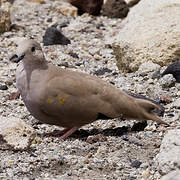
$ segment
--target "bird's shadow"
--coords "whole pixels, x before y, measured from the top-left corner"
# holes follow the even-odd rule
[[[94,128],[90,130],[88,130],[80,129],[73,133],[69,138],[73,138],[77,139],[86,140],[87,138],[87,137],[96,135],[100,134],[104,136],[114,136],[119,137],[123,135],[128,133],[129,132],[134,132],[143,131],[146,126],[147,126],[147,122],[146,121],[144,122],[140,122],[136,123],[131,127],[127,125],[127,126],[118,127],[116,128],[98,129]],[[57,137],[59,137],[63,134],[58,134],[58,131],[57,131],[53,133],[55,133],[55,135],[48,135],[46,136]],[[47,135],[45,133],[43,136],[45,136]]]

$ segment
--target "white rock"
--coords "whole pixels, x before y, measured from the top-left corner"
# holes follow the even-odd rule
[[[148,62],[143,62],[145,63],[141,64],[138,70],[139,73],[146,73],[155,71],[159,70],[160,66],[161,65],[156,64],[151,61],[146,61]]]
[[[23,121],[17,118],[13,117],[0,117],[0,134],[3,138],[3,140],[5,140],[7,144],[11,146],[15,149],[18,150],[22,150],[26,149],[30,146],[32,141],[35,137],[35,133],[33,129],[33,128],[28,125]]]
[[[151,61],[158,64],[162,66],[170,63],[178,57],[177,52],[179,52],[180,46],[180,25],[179,21],[180,13],[180,0],[141,0],[137,5],[132,8],[127,17],[124,21],[118,35],[115,37],[115,41],[113,45],[113,49],[116,56],[117,64],[119,69],[125,72],[129,72],[137,70],[140,64],[147,61]]]
[[[57,3],[56,10],[64,15],[69,16],[77,17],[78,13],[78,9],[70,4],[71,3],[61,1],[57,1],[58,5]]]
[[[177,169],[179,169],[180,165],[180,130],[178,129],[174,129],[176,130],[169,130],[162,141],[162,143],[160,147],[160,151],[158,155],[156,156],[155,161],[156,163],[157,161],[158,170],[162,172],[164,174],[166,174],[171,171]]]
[[[173,76],[172,74],[168,74],[159,79],[159,82],[162,87],[165,88],[173,87],[175,84],[176,80]]]
[[[176,170],[178,171],[173,171],[166,175],[161,178],[161,180],[180,180],[180,170]]]
[[[173,103],[173,107],[177,108],[178,110],[180,107],[180,98],[176,99]]]

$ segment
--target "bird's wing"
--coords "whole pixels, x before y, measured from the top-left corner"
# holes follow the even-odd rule
[[[116,112],[112,103],[116,99],[115,94],[120,95],[114,92],[118,91],[116,87],[112,86],[106,82],[99,79],[95,77],[81,73],[73,72],[65,70],[64,73],[59,73],[47,82],[43,91],[39,99],[41,106],[42,111],[53,116],[76,119],[80,118],[81,119],[88,119],[86,121],[95,120],[99,113],[103,114],[109,117],[113,117],[117,116]]]

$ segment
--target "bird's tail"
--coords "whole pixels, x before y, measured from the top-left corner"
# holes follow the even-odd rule
[[[141,99],[137,99],[135,100],[137,109],[138,112],[136,113],[140,113],[138,115],[138,119],[143,118],[141,119],[148,120],[152,120],[158,123],[162,123],[168,125],[170,125],[164,121],[153,112],[153,110],[158,109],[159,109],[161,108],[157,105],[147,100]]]

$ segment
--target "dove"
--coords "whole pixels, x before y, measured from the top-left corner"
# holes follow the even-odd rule
[[[97,77],[80,72],[60,68],[47,62],[44,55],[40,44],[34,40],[30,39],[25,39],[18,44],[17,53],[12,57],[16,59],[12,61],[18,62],[18,66],[16,72],[16,84],[18,91],[19,91],[27,109],[33,117],[42,122],[48,124],[63,127],[62,134],[61,139],[65,139],[82,126],[93,122],[99,119],[104,119],[102,120],[117,118],[122,116],[127,119],[132,119],[141,121],[152,120],[159,123],[168,124],[155,114],[152,110],[159,108],[157,105],[149,101],[142,99],[138,99],[131,96],[109,83],[100,79]]]

